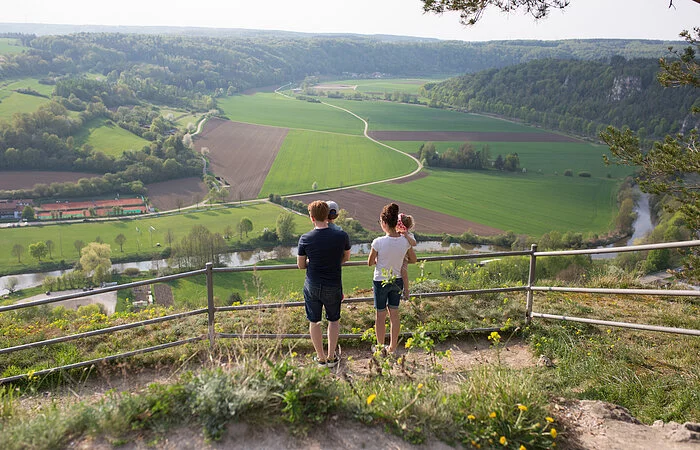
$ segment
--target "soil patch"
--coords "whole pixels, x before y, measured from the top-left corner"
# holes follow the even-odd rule
[[[158,304],[167,307],[174,306],[174,300],[171,287],[169,285],[161,283],[153,285],[154,301]]]
[[[101,174],[77,172],[55,171],[0,171],[0,190],[8,190],[29,189],[33,188],[36,184],[46,184],[68,182],[76,182],[83,178],[90,178],[101,177]]]
[[[505,142],[582,142],[581,140],[568,136],[544,132],[533,133],[521,132],[466,132],[444,131],[369,131],[370,137],[382,141],[422,141],[426,142],[453,141]]]
[[[146,185],[150,202],[156,208],[161,211],[174,210],[178,208],[179,201],[182,207],[197,203],[206,197],[208,191],[204,182],[198,177],[187,178],[167,181]]]
[[[377,221],[383,206],[395,200],[354,189],[350,189],[329,193],[294,196],[294,198],[307,204],[318,199],[331,199],[337,202],[340,208],[347,210],[349,216],[359,221],[365,229],[376,232],[382,231]],[[414,216],[416,223],[416,230],[420,233],[438,234],[447,233],[456,235],[469,231],[482,236],[502,234],[503,231],[492,227],[461,219],[413,205],[403,205],[399,203],[400,211]]]
[[[205,146],[208,150],[211,170],[227,184],[231,185],[231,200],[244,200],[257,198],[267,175],[288,132],[286,128],[263,126],[229,121],[213,118],[207,122],[200,136],[196,137],[195,146],[198,152]]]

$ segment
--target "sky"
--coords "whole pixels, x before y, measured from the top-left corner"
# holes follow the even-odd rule
[[[222,28],[237,28],[326,33],[384,34],[433,38],[448,40],[479,41],[517,39],[552,40],[578,38],[627,38],[677,40],[680,31],[700,26],[700,5],[692,0],[673,0],[674,6],[669,9],[669,0],[571,0],[570,6],[563,11],[551,11],[548,18],[538,21],[521,12],[506,14],[494,9],[487,9],[482,19],[476,26],[466,27],[459,24],[459,16],[455,12],[441,15],[423,14],[421,0],[265,0],[258,2],[247,0],[199,0],[195,2],[164,0],[121,0],[117,2],[96,2],[92,0],[23,0],[12,4],[12,8],[1,8],[0,22],[93,25],[184,26]]]

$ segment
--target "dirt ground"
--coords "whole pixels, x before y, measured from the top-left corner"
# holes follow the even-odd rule
[[[183,207],[195,204],[205,198],[208,192],[205,183],[198,177],[191,177],[180,179],[150,184],[146,185],[150,202],[160,211],[176,210],[178,207],[178,199],[180,199]]]
[[[208,148],[211,172],[224,179],[226,183],[231,184],[231,200],[245,200],[257,198],[267,175],[288,132],[286,128],[273,127],[234,122],[213,118],[206,123],[202,135],[195,138],[195,147],[199,152],[204,147]]]
[[[382,141],[419,141],[430,142],[449,141],[508,142],[582,142],[581,140],[568,136],[558,134],[543,132],[536,133],[518,132],[469,132],[447,131],[369,131],[370,137]]]
[[[64,182],[76,182],[82,178],[86,178],[101,177],[101,174],[77,172],[57,171],[0,171],[0,190],[30,189],[37,184],[50,184],[55,182],[59,183]]]
[[[365,229],[381,233],[381,229],[377,221],[383,207],[394,200],[354,189],[350,189],[324,194],[312,194],[292,197],[307,204],[314,200],[320,199],[324,200],[331,199],[337,202],[340,208],[348,211],[349,216],[359,221]],[[439,234],[443,233],[454,234],[461,234],[467,231],[484,236],[502,234],[503,231],[477,223],[457,218],[441,213],[411,205],[405,209],[399,203],[400,211],[413,216],[416,222],[415,230],[419,233]]]
[[[128,450],[155,448],[162,449],[295,449],[369,449],[444,450],[456,448],[431,438],[423,445],[412,445],[376,426],[369,426],[336,417],[329,417],[325,424],[303,437],[291,436],[284,427],[261,424],[231,423],[219,442],[205,442],[200,428],[185,427],[174,430],[155,446],[136,433],[132,440],[117,448]],[[561,439],[558,448],[575,450],[584,449],[606,450],[611,449],[640,450],[645,449],[700,450],[700,424],[655,423],[651,426],[641,424],[624,408],[603,402],[554,398],[551,404],[552,414],[557,421]],[[518,341],[509,342],[498,354],[483,337],[468,337],[439,344],[437,350],[452,349],[452,361],[440,360],[444,367],[443,381],[447,383],[461,382],[460,372],[481,364],[497,362],[515,368],[530,367],[538,363],[525,344]],[[96,401],[108,390],[136,392],[152,381],[163,382],[178,376],[163,368],[155,372],[104,374],[96,379],[34,398],[24,398],[25,406],[31,407],[44,402],[48,403],[63,397],[74,401],[81,400]],[[361,377],[369,375],[371,354],[367,348],[346,348],[343,352],[340,365],[331,371],[331,376],[346,377]],[[83,449],[116,449],[103,438],[85,438],[72,442],[68,448]],[[427,355],[412,352],[411,357],[419,365],[428,363]],[[309,359],[307,354],[299,358]]]
[[[91,295],[89,296],[49,303],[51,307],[62,306],[68,309],[72,309],[77,310],[80,306],[84,306],[97,303],[103,306],[105,314],[110,315],[114,313],[115,311],[117,300],[117,295],[116,291]],[[49,295],[41,294],[23,299],[16,303],[24,303],[36,300],[43,300],[48,298],[82,292],[83,291],[79,289],[56,292],[53,292]]]

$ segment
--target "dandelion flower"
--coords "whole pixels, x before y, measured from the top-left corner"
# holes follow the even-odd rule
[[[368,404],[366,405],[371,405],[373,401],[374,401],[377,396],[376,394],[370,394],[367,398],[366,403]]]
[[[525,446],[523,445],[522,444],[519,448],[519,450],[527,450]]]
[[[419,383],[417,386],[417,389],[420,390],[423,388],[423,383]]]
[[[522,404],[518,404],[518,407],[520,411],[524,411],[523,412],[528,410],[527,406],[526,406]]]
[[[551,417],[546,417],[545,420],[550,423],[554,422],[554,419]]]
[[[552,437],[552,438],[556,438],[557,434],[557,432],[555,428],[552,428],[550,431],[550,433]]]
[[[489,415],[490,418],[496,418],[497,416],[496,412],[491,412]]]
[[[505,436],[501,436],[499,440],[500,444],[505,446],[507,444],[507,440]]]
[[[476,417],[472,414],[470,414],[466,417],[470,420],[475,420]]]

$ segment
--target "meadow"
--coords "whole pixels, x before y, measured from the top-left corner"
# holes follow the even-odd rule
[[[317,189],[326,189],[335,187],[348,186],[407,174],[416,169],[416,163],[408,157],[379,145],[362,137],[327,133],[291,130],[288,134],[276,158],[260,192],[260,197],[266,197],[269,193],[288,194],[311,191],[313,183],[317,183]]]
[[[226,227],[231,226],[233,230],[243,217],[249,217],[253,223],[254,230],[240,240],[246,243],[250,238],[259,237],[264,228],[274,229],[278,215],[283,212],[282,208],[274,204],[263,203],[259,204],[220,208],[156,217],[123,219],[111,221],[102,221],[53,225],[35,225],[26,227],[2,229],[0,233],[0,273],[37,270],[38,263],[28,255],[28,248],[30,244],[40,241],[52,240],[54,244],[51,261],[76,261],[79,257],[73,242],[80,239],[86,243],[94,241],[99,237],[103,242],[111,245],[113,257],[131,257],[140,256],[147,260],[162,250],[156,244],[166,245],[168,232],[171,232],[173,241],[177,241],[187,234],[194,225],[203,225],[211,231],[223,234]],[[307,217],[294,214],[297,233],[305,231],[309,223]],[[15,244],[21,244],[25,250],[19,264],[17,257],[10,253]],[[121,252],[119,247],[115,242],[115,237],[122,233],[127,239]],[[231,240],[239,240],[239,234],[234,234]]]
[[[365,191],[390,198],[401,203],[412,204],[500,229],[537,236],[553,230],[566,231],[604,233],[610,229],[617,210],[616,199],[618,181],[611,179],[598,179],[549,175],[471,171],[440,169],[428,169],[429,176],[403,184],[386,183],[364,187]],[[420,217],[416,220],[420,231]]]
[[[373,131],[385,130],[392,131],[466,131],[495,132],[518,132],[539,133],[543,130],[507,121],[479,115],[439,109],[418,105],[414,105],[391,102],[365,101],[357,101],[334,99],[323,99],[328,103],[347,109],[369,121],[369,129]]]
[[[360,120],[344,112],[328,106],[299,100],[272,93],[258,93],[254,95],[241,95],[217,99],[218,106],[224,113],[227,118],[236,121],[273,126],[358,135],[362,134],[364,127]]]
[[[39,83],[37,79],[31,78],[25,78],[18,80],[9,80],[3,81],[0,85],[0,120],[4,120],[9,121],[15,113],[30,113],[36,111],[40,105],[50,102],[48,98],[14,92],[18,89],[31,89],[38,92],[43,95],[50,96],[53,91],[53,86],[44,85]]]
[[[357,86],[356,91],[364,93],[391,93],[398,92],[418,95],[420,89],[425,83],[432,82],[439,82],[451,77],[449,76],[437,78],[405,78],[389,79],[385,78],[377,79],[351,79],[324,81],[319,84],[324,85],[341,84],[353,86]],[[343,90],[344,93],[349,90]]]
[[[80,145],[87,144],[93,147],[94,151],[98,151],[118,158],[127,150],[133,150],[137,151],[150,144],[148,140],[142,138],[126,130],[111,122],[107,123],[107,119],[93,119],[82,127],[79,133],[74,136],[76,145]]]
[[[0,38],[0,54],[20,53],[20,52],[27,48],[22,45],[18,39],[10,38]]]

